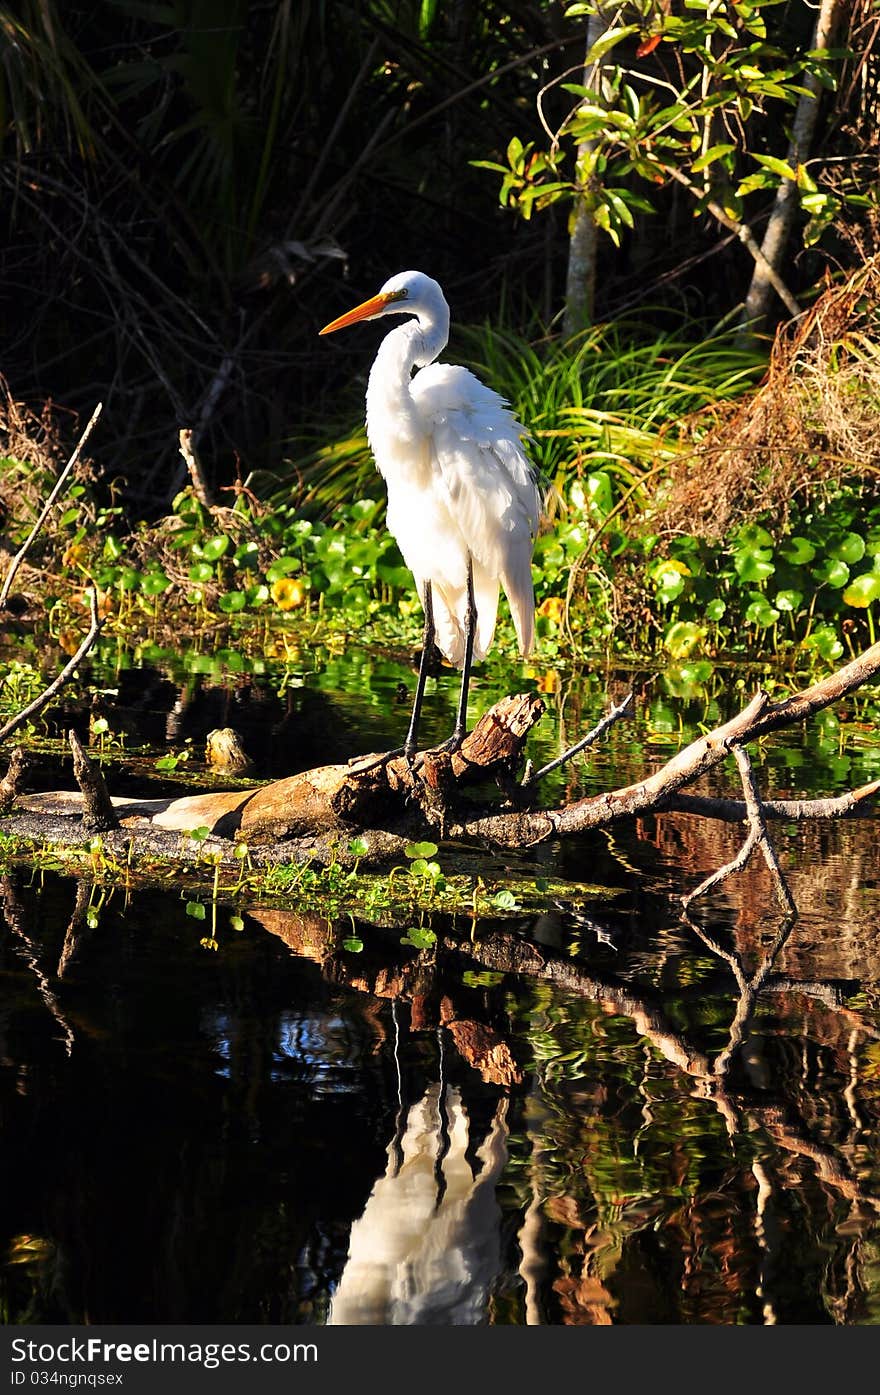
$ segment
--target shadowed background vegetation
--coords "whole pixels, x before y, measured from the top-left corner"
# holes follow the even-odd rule
[[[873,432],[880,374],[876,327],[878,32],[870,0],[840,4],[805,187],[822,215],[821,239],[792,238],[784,280],[806,307],[830,284],[844,289],[777,350],[755,421],[750,398],[769,362],[770,337],[744,340],[734,324],[754,267],[739,239],[674,179],[649,182],[654,212],[640,211],[637,161],[616,176],[615,208],[636,210],[599,241],[594,323],[573,339],[561,333],[575,227],[573,164],[559,166],[558,201],[540,197],[529,149],[545,150],[580,99],[565,87],[583,79],[590,6],[540,0],[504,4],[466,0],[100,0],[96,5],[22,0],[0,6],[0,368],[7,385],[1,501],[8,536],[18,544],[79,426],[99,399],[105,406],[73,507],[53,519],[42,546],[60,542],[49,603],[70,576],[128,598],[184,591],[192,605],[248,610],[272,599],[283,608],[310,600],[375,608],[408,586],[397,551],[382,533],[382,493],[362,431],[363,391],[374,341],[355,336],[328,347],[317,329],[399,269],[416,265],[442,281],[454,313],[450,355],[470,364],[510,400],[532,434],[534,457],[552,485],[549,511],[556,536],[540,540],[535,568],[544,629],[569,643],[627,632],[633,645],[662,640],[680,659],[718,640],[704,620],[745,622],[751,644],[782,623],[801,640],[824,610],[837,610],[853,564],[876,571],[872,524],[852,543],[856,498],[875,487]],[[634,21],[611,57],[642,68],[648,93],[694,66],[684,30],[660,39],[658,26],[701,22],[695,10],[645,1],[600,10],[601,25]],[[797,88],[762,79],[737,116],[750,157],[782,165]],[[804,3],[707,7],[766,32],[772,62],[807,51],[816,12]],[[826,546],[844,549],[832,576],[786,571],[780,588],[773,583],[775,537],[736,531],[757,521],[815,539],[794,553],[802,569]],[[236,509],[208,513],[189,495],[177,437],[191,427],[216,500]],[[717,200],[741,152],[721,144],[701,175]],[[750,186],[747,214],[758,237],[775,191]],[[867,614],[880,592],[880,571],[847,603]],[[509,162],[523,171],[514,212],[498,174]],[[158,523],[161,536],[129,533],[142,522]],[[349,540],[319,542],[327,522]],[[837,632],[823,646],[831,659],[843,643]],[[613,81],[602,99],[617,121]]]
[[[567,213],[555,207],[526,222],[499,206],[497,179],[471,162],[499,157],[514,134],[541,136],[535,104],[540,90],[583,62],[585,22],[554,0],[509,3],[425,0],[167,0],[100,0],[97,5],[23,0],[0,8],[0,288],[4,329],[0,367],[15,396],[33,402],[49,398],[79,412],[104,399],[103,454],[128,475],[129,494],[140,508],[164,507],[179,482],[175,428],[192,425],[225,484],[237,452],[249,468],[277,468],[302,430],[335,426],[337,392],[364,358],[357,346],[328,351],[315,337],[320,323],[399,269],[416,264],[442,280],[459,323],[489,319],[534,338],[562,309],[568,251]],[[671,305],[705,323],[726,314],[743,296],[751,269],[740,248],[705,216],[695,219],[686,194],[672,188],[658,190],[659,217],[643,217],[619,249],[603,246],[597,318]],[[856,50],[822,125],[824,154],[864,149],[876,74]],[[847,248],[840,238],[802,258],[790,276],[796,289],[808,288]],[[810,7],[786,4],[769,11],[785,42],[809,39]],[[561,120],[571,100],[557,85],[542,99],[545,118]]]

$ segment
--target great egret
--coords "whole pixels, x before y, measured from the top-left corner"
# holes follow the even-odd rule
[[[466,733],[467,697],[471,665],[485,656],[494,634],[500,585],[507,596],[522,656],[529,654],[534,638],[534,595],[530,563],[542,502],[534,470],[521,445],[525,432],[503,399],[465,368],[434,362],[448,342],[449,308],[439,284],[421,272],[407,271],[389,278],[376,295],[324,326],[322,336],[364,320],[399,314],[415,316],[384,337],[370,373],[366,397],[367,436],[378,468],[387,482],[387,523],[416,582],[425,615],[423,647],[411,719],[403,750],[408,759],[414,754],[426,678],[433,644],[463,673],[456,723],[448,748],[456,749]]]

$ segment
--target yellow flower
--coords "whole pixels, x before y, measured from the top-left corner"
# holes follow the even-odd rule
[[[284,577],[273,582],[270,594],[277,607],[283,611],[291,610],[302,605],[305,595],[304,587],[302,581],[296,578]]]
[[[536,685],[539,692],[550,695],[557,693],[560,688],[560,683],[559,674],[553,670],[547,670],[537,677]]]
[[[557,624],[561,624],[565,611],[565,601],[562,597],[549,597],[542,603],[538,609],[537,614],[542,617],[548,618]]]
[[[84,561],[86,557],[86,550],[85,545],[81,542],[72,542],[66,548],[62,556],[62,564],[67,567],[77,565]]]

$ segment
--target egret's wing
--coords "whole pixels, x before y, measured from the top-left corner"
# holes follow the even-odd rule
[[[433,477],[475,563],[475,573],[501,581],[508,597],[522,651],[527,654],[532,643],[534,603],[530,559],[542,503],[533,468],[521,445],[525,433],[505,402],[464,368],[446,365],[431,365],[417,373],[410,390],[430,444]]]
[[[500,576],[513,533],[529,544],[537,530],[541,501],[534,470],[521,445],[525,432],[501,397],[486,387],[466,369],[444,365],[432,365],[416,375],[411,390],[431,446],[433,467],[440,480],[472,555]]]

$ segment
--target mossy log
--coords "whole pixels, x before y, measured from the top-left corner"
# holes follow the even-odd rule
[[[120,828],[105,835],[124,847],[187,857],[180,834],[204,827],[218,856],[231,858],[235,843],[246,843],[255,862],[346,860],[349,842],[360,839],[359,861],[374,865],[400,858],[409,841],[433,837],[490,850],[528,849],[548,840],[580,835],[650,811],[679,812],[746,824],[750,832],[742,854],[722,875],[738,870],[756,847],[773,866],[766,820],[852,817],[872,814],[880,786],[878,781],[830,799],[761,800],[744,749],[750,742],[807,719],[880,675],[880,643],[843,668],[777,703],[761,690],[734,718],[679,750],[670,760],[626,787],[590,795],[557,808],[536,808],[541,777],[582,748],[587,737],[541,771],[520,776],[526,738],[545,708],[534,693],[505,697],[486,712],[454,753],[439,749],[422,751],[409,762],[396,752],[361,756],[347,763],[319,767],[252,789],[202,794],[162,800],[111,800]],[[82,795],[56,793],[17,796],[3,827],[32,838],[44,819],[53,820],[45,835],[57,841],[59,822],[71,824],[85,815]],[[745,799],[715,799],[683,791],[689,785],[733,755],[740,769]],[[597,733],[626,711],[628,699],[596,728]],[[482,786],[477,800],[466,793],[468,784]],[[486,783],[497,786],[494,799],[486,795]],[[782,903],[787,904],[782,882],[777,878]],[[76,842],[75,828],[63,840]]]

